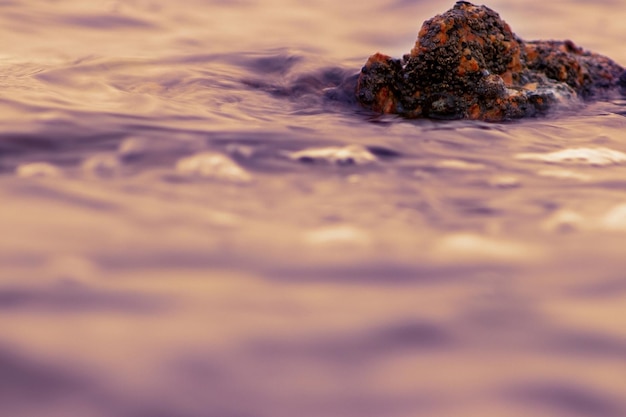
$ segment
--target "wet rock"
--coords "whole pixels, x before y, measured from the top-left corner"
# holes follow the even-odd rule
[[[356,98],[365,107],[381,113],[393,113],[412,118],[426,117],[438,119],[475,119],[495,121],[532,116],[544,113],[558,103],[571,102],[579,99],[596,99],[608,97],[620,90],[626,91],[626,74],[621,66],[606,57],[586,51],[569,41],[539,41],[525,42],[514,34],[496,12],[484,6],[478,6],[459,0],[452,9],[425,22],[420,31],[415,45],[409,54],[398,60],[378,52],[370,57],[361,71],[356,88]]]
[[[525,43],[526,62],[530,71],[542,73],[550,80],[555,80],[560,83],[564,83],[573,88],[578,95],[584,99],[599,98],[605,98],[610,96],[612,91],[616,91],[616,86],[621,85],[624,69],[609,58],[584,50],[569,41],[536,41]]]
[[[620,87],[620,91],[622,95],[626,95],[626,71],[624,71],[620,76],[618,83],[619,87]]]

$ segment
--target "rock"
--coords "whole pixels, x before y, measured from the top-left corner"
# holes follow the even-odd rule
[[[608,97],[620,90],[626,92],[626,74],[621,66],[606,57],[583,50],[570,41],[539,41],[525,42],[516,36],[496,12],[484,6],[478,6],[459,0],[452,9],[425,22],[410,53],[398,60],[377,52],[371,56],[362,69],[356,85],[356,100],[365,107],[377,112],[398,114],[410,118],[428,117],[438,119],[475,119],[495,121],[533,116],[544,113],[559,103]]]

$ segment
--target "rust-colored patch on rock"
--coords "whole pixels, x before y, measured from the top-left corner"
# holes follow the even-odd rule
[[[459,0],[452,9],[425,22],[419,32],[418,38],[410,53],[398,60],[379,53],[369,58],[362,70],[356,88],[356,98],[364,106],[380,113],[396,113],[410,118],[423,117],[446,119],[464,118],[496,121],[531,116],[544,113],[556,103],[578,98],[593,99],[608,97],[620,88],[626,91],[626,76],[622,67],[606,57],[586,51],[569,41],[541,41],[525,42],[516,36],[496,12],[484,6],[478,6]]]

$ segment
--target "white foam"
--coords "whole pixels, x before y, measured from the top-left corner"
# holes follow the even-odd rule
[[[178,173],[188,176],[194,176],[238,183],[246,183],[252,181],[252,175],[231,159],[222,154],[211,152],[202,152],[197,154],[187,157],[181,159],[177,162],[176,169]]]
[[[626,154],[606,147],[600,147],[596,148],[570,148],[558,151],[547,153],[523,153],[516,155],[516,159],[535,161],[550,163],[570,163],[594,166],[604,166],[618,164],[626,162]]]

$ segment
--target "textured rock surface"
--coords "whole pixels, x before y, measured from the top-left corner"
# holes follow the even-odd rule
[[[444,119],[478,119],[495,121],[532,116],[544,113],[557,103],[574,101],[579,97],[586,100],[604,98],[626,89],[626,76],[622,67],[606,57],[582,50],[570,41],[539,41],[525,42],[517,37],[497,13],[487,7],[459,1],[452,9],[425,22],[420,31],[415,45],[409,54],[398,60],[379,53],[370,57],[360,73],[356,89],[356,98],[365,107],[381,113],[396,113],[410,118],[425,117]]]

